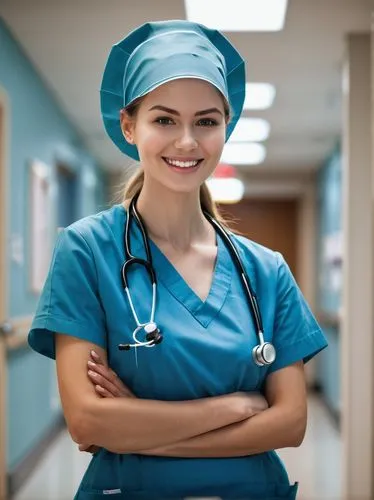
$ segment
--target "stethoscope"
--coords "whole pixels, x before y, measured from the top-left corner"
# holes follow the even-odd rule
[[[121,275],[123,284],[136,326],[133,332],[134,344],[118,344],[119,350],[130,350],[131,348],[144,347],[149,348],[154,347],[163,341],[163,336],[155,321],[155,317],[157,286],[157,282],[155,272],[153,267],[148,235],[144,224],[136,208],[137,195],[130,202],[124,235],[124,240],[125,262],[122,267]],[[276,351],[273,344],[264,340],[262,320],[256,297],[254,293],[238,252],[227,230],[206,212],[203,212],[205,216],[221,236],[233,259],[242,280],[244,290],[246,294],[250,311],[255,323],[257,336],[260,343],[252,349],[252,353],[254,361],[258,366],[267,366],[273,363],[276,358]],[[149,321],[145,323],[140,322],[134,306],[129,288],[127,276],[129,269],[134,264],[144,266],[149,276],[152,286],[152,303],[150,317]],[[131,223],[134,218],[141,232],[146,255],[146,259],[136,257],[131,253],[130,240]],[[145,335],[145,340],[141,341],[137,337],[142,330]]]

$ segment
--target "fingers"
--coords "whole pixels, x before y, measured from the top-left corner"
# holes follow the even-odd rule
[[[115,397],[135,397],[132,393],[125,385],[113,370],[103,363],[99,355],[95,351],[91,351],[91,357],[96,360],[98,360],[98,363],[90,360],[88,362],[89,370],[88,374],[92,382],[96,384],[101,386],[109,392]]]
[[[89,361],[88,363],[92,370],[92,368],[96,371],[107,378],[111,382],[116,385],[119,390],[123,390],[123,389],[127,390],[126,386],[120,380],[115,372],[108,367],[108,366],[104,364],[100,356],[93,350],[91,352],[91,356],[94,361],[93,366]],[[95,370],[95,367],[98,365],[100,368],[97,370]]]
[[[107,390],[103,387],[99,385],[95,385],[95,389],[98,394],[103,397],[107,398],[112,397],[110,398],[114,398],[113,394]]]
[[[97,453],[100,449],[101,448],[95,445],[81,444],[79,444],[78,449],[79,447],[79,451],[86,452],[93,454]]]
[[[91,356],[95,363],[100,364],[104,364],[100,356],[95,352],[97,351],[91,350],[90,355],[91,353]]]
[[[85,444],[79,444],[78,449],[79,447],[79,451],[88,451],[91,447],[93,445]]]
[[[89,367],[88,374],[89,377],[94,384],[100,386],[110,393],[114,397],[120,397],[126,395],[124,389],[124,388],[119,387],[114,383],[112,381],[112,376],[108,369],[107,369],[101,365],[95,365],[91,363],[93,362],[88,362]]]

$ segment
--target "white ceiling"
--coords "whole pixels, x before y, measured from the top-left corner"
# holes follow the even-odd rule
[[[354,32],[369,32],[371,0],[289,0],[285,30],[272,33],[226,33],[245,58],[247,66],[247,81],[274,83],[278,92],[273,107],[265,111],[245,112],[246,116],[262,117],[270,121],[271,131],[270,138],[266,141],[267,153],[265,163],[257,166],[240,167],[242,173],[290,172],[305,173],[318,168],[334,146],[341,133],[341,72],[345,46],[345,35]],[[0,13],[81,133],[87,146],[108,170],[117,171],[127,165],[126,160],[105,135],[99,111],[99,91],[102,73],[110,47],[136,26],[149,20],[180,19],[185,17],[184,0],[32,0],[3,0],[0,6]]]

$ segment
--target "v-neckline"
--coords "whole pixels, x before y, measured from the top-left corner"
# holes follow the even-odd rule
[[[152,258],[157,280],[163,284],[168,290],[193,316],[206,329],[222,308],[230,289],[233,270],[233,263],[230,254],[223,241],[220,235],[216,231],[217,249],[217,254],[210,289],[207,298],[203,301],[194,291],[158,246],[151,239],[149,241]],[[134,255],[144,257],[145,255],[140,231],[134,220],[131,226],[130,236],[132,239],[132,251]],[[127,210],[121,205],[126,215],[127,217]]]

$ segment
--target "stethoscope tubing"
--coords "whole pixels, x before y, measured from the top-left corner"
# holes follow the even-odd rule
[[[143,221],[136,208],[136,202],[139,195],[135,195],[130,203],[126,223],[124,243],[125,257],[125,262],[122,268],[122,278],[127,296],[129,300],[131,309],[138,326],[141,324],[136,313],[129,288],[127,276],[128,271],[131,265],[137,264],[145,267],[149,275],[153,289],[153,296],[152,303],[155,303],[155,290],[157,286],[157,280],[153,265],[149,242],[149,238]],[[258,305],[256,296],[250,284],[250,281],[242,263],[237,249],[230,235],[227,230],[204,210],[204,215],[221,236],[232,257],[241,278],[255,323],[259,338],[263,343],[263,327],[261,315]],[[136,257],[131,253],[130,241],[131,221],[133,216],[141,232],[146,254],[146,259]]]
[[[124,344],[118,345],[120,349],[128,350],[132,347],[153,347],[162,341],[163,336],[154,321],[155,316],[157,289],[157,283],[156,274],[153,267],[151,251],[147,231],[141,217],[137,211],[136,206],[136,202],[139,195],[135,195],[131,201],[129,206],[125,229],[124,242],[125,262],[122,267],[122,281],[134,319],[136,323],[136,328],[133,333],[133,337],[135,344]],[[248,276],[245,270],[238,251],[229,232],[215,219],[208,213],[204,210],[204,215],[211,224],[221,236],[227,249],[228,249],[242,281],[251,315],[255,323],[257,334],[260,344],[253,349],[253,357],[256,363],[260,366],[268,365],[275,361],[276,354],[274,346],[270,343],[264,341],[264,336],[262,319],[256,296],[253,290]],[[152,286],[152,305],[149,322],[144,323],[140,322],[132,298],[127,277],[128,269],[135,264],[145,267],[148,273]],[[146,259],[136,257],[131,253],[130,241],[131,221],[134,218],[141,232],[146,255]],[[137,336],[138,332],[143,329],[147,334],[147,342],[138,340]]]
[[[128,270],[132,265],[137,264],[145,267],[149,275],[152,285],[152,305],[149,323],[153,323],[155,314],[157,289],[157,281],[155,272],[153,268],[152,257],[150,249],[148,235],[142,220],[136,209],[136,203],[138,196],[135,196],[131,201],[129,209],[129,215],[126,220],[125,237],[124,247],[125,253],[125,262],[122,267],[122,279],[131,310],[137,326],[136,332],[148,323],[141,323],[138,317],[132,298],[127,277]],[[148,260],[136,257],[132,254],[130,245],[131,217],[132,215],[135,219],[142,233],[142,236],[147,258]]]
[[[207,219],[217,230],[223,239],[231,255],[242,280],[250,307],[255,321],[258,334],[263,336],[263,327],[261,315],[258,305],[256,296],[250,284],[249,278],[243,266],[237,249],[228,231],[223,227],[212,217],[206,212],[204,214]]]

